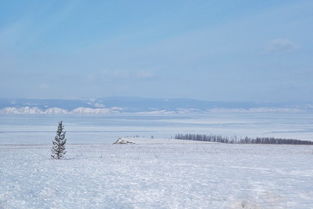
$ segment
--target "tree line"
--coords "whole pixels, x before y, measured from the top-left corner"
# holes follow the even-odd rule
[[[248,137],[241,138],[233,137],[228,137],[217,135],[194,134],[193,134],[176,134],[174,139],[187,140],[203,141],[210,142],[226,143],[237,144],[284,144],[305,145],[313,145],[313,141],[302,140],[294,139],[289,139],[270,137],[258,137],[254,138]]]

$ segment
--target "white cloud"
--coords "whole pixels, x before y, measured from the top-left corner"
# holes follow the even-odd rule
[[[267,51],[270,52],[289,52],[294,50],[298,48],[298,46],[293,42],[288,39],[279,38],[281,39],[277,39],[271,40],[266,48]]]

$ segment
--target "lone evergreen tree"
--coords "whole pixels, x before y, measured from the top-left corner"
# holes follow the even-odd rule
[[[65,133],[64,127],[62,122],[61,120],[58,124],[58,128],[56,134],[56,135],[53,141],[52,140],[53,145],[51,149],[52,152],[51,157],[54,159],[59,159],[63,158],[66,153],[65,148],[66,140],[65,136],[66,132]]]

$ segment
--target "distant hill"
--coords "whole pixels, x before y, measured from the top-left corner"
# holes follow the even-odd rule
[[[252,110],[264,110],[262,111],[270,110],[295,111],[301,109],[312,109],[312,106],[304,105],[292,105],[273,103],[263,103],[241,102],[222,102],[188,99],[165,99],[151,98],[129,97],[105,97],[107,98],[89,99],[26,99],[22,98],[16,99],[0,99],[0,110],[4,113],[23,113],[23,111],[26,113],[64,113],[68,112],[77,113],[82,113],[86,112],[93,113],[125,112],[139,112],[162,111],[180,111],[184,110],[195,111],[222,110],[235,110],[239,111]]]

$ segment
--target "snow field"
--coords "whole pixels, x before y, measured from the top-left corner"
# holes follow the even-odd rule
[[[209,143],[186,143],[179,141],[173,140],[169,144],[169,140],[133,139],[136,144],[118,145],[103,144],[67,145],[66,160],[50,160],[50,145],[0,145],[0,209],[27,209],[96,208],[140,209],[159,208],[179,209],[184,208],[198,208],[226,209],[230,208],[295,209],[309,209],[313,207],[313,146],[267,145],[241,145]]]

